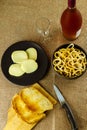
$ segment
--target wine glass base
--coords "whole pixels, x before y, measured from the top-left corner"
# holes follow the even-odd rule
[[[45,43],[51,41],[52,40],[52,36],[50,35],[46,37],[44,37],[40,36],[39,40],[41,43]]]

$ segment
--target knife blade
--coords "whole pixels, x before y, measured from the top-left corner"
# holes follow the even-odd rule
[[[64,108],[65,109],[67,116],[68,119],[71,125],[71,129],[74,130],[78,130],[77,124],[75,118],[69,105],[62,94],[58,87],[58,85],[57,87],[54,83],[53,88],[54,86],[54,90],[59,101],[63,109]]]

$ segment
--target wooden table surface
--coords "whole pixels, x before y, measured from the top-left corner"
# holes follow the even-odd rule
[[[70,42],[64,38],[61,31],[60,24],[60,17],[62,12],[67,6],[67,0],[45,0],[47,1],[41,0],[0,0],[0,59],[1,59],[4,52],[9,46],[18,41],[27,40],[31,40],[36,42],[46,51],[47,55],[51,61],[51,58],[54,50],[59,46],[63,44]],[[86,73],[77,79],[73,80],[69,80],[62,77],[56,76],[55,81],[59,87],[65,97],[69,103],[71,107],[76,118],[78,124],[79,130],[87,130],[87,71]],[[6,79],[2,72],[0,66],[0,130],[4,130],[3,129],[6,123],[7,117],[7,112],[10,105],[11,101],[13,95],[21,90],[21,88],[28,87],[26,86],[21,86],[14,84]],[[66,130],[71,129],[64,110],[63,110],[58,101],[58,103],[53,110],[48,113],[47,117],[40,122],[39,123],[33,130]],[[81,46],[87,53],[87,11],[86,7],[87,3],[87,0],[77,0],[77,7],[80,11],[82,14],[83,20],[82,31],[80,37],[74,41],[72,42]],[[37,31],[36,28],[36,19],[42,16],[46,17],[51,21],[51,25],[50,32],[51,38],[50,40],[45,42],[44,44],[40,42],[40,36]],[[56,98],[55,94],[54,93],[52,85],[53,83],[53,72],[52,67],[50,67],[48,73],[39,81],[37,82],[39,83]]]

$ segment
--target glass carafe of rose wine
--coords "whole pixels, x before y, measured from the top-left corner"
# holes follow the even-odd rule
[[[68,8],[64,10],[64,11],[62,14],[60,23],[61,22],[62,31],[65,38],[69,40],[74,40],[80,35],[81,31],[82,21],[82,17],[80,12],[76,7],[76,0],[68,0]]]

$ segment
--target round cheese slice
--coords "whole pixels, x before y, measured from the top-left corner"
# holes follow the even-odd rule
[[[21,65],[19,64],[12,64],[9,68],[9,73],[10,75],[18,77],[23,75],[24,73],[25,72],[21,69]]]
[[[18,51],[13,51],[11,55],[11,57],[14,63],[18,63],[23,62],[23,61],[28,59],[28,56],[26,52],[22,50],[16,50]]]
[[[32,48],[28,48],[26,51],[28,55],[29,59],[37,60],[37,50],[35,48],[31,47]]]
[[[37,70],[38,66],[37,62],[36,61],[32,59],[29,59],[21,63],[21,68],[24,72],[29,73],[31,73]]]

